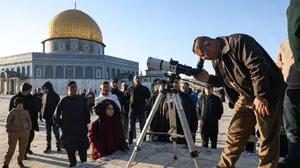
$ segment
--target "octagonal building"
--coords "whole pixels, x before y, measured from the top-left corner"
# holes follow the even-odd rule
[[[139,72],[139,63],[132,61],[111,56],[105,55],[105,47],[101,30],[96,22],[88,14],[76,9],[70,9],[57,14],[48,24],[45,38],[42,42],[43,48],[43,52],[35,52],[27,53],[4,57],[0,57],[0,94],[13,94],[20,91],[20,86],[24,81],[32,84],[34,89],[42,86],[44,82],[49,81],[52,83],[57,93],[62,94],[66,94],[66,83],[70,80],[75,80],[79,89],[86,89],[91,88],[98,91],[100,83],[104,80],[108,80],[113,77],[117,77],[121,80],[126,80],[130,79]]]

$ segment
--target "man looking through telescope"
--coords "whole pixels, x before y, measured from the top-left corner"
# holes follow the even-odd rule
[[[230,168],[234,167],[257,122],[261,136],[260,138],[259,163],[258,167],[265,167],[272,168],[276,167],[279,159],[280,129],[282,121],[283,103],[284,93],[286,86],[282,74],[272,59],[264,49],[255,39],[248,35],[242,34],[234,34],[229,36],[218,37],[214,39],[206,36],[198,37],[194,40],[193,48],[193,52],[203,60],[211,60],[217,76],[210,75],[205,69],[199,74],[194,77],[199,81],[204,82],[212,85],[223,86],[231,108],[233,108],[233,117],[227,135],[226,146],[222,153],[220,162],[217,167],[222,167]]]

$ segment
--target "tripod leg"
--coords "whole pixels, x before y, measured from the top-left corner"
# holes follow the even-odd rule
[[[134,150],[130,158],[130,159],[127,164],[126,168],[129,168],[135,158],[137,153],[141,146],[144,138],[146,134],[147,129],[152,121],[159,106],[160,101],[161,102],[163,95],[164,94],[160,92],[157,97],[153,106],[153,108],[152,108],[147,120],[141,133],[134,148]]]
[[[186,118],[185,112],[181,103],[182,102],[180,97],[179,94],[175,93],[174,98],[174,102],[176,106],[177,112],[180,119],[181,124],[183,129],[187,144],[188,144],[189,151],[194,161],[195,165],[196,168],[200,168],[200,161],[198,157],[198,152],[194,143],[191,133],[188,123],[187,119]]]
[[[167,96],[168,104],[168,110],[169,116],[168,114],[169,119],[170,129],[169,133],[171,134],[170,138],[173,143],[173,149],[174,155],[174,159],[177,160],[176,150],[176,146],[177,136],[175,134],[177,133],[176,116],[175,105],[172,100],[172,103],[170,98],[171,96],[168,92]]]

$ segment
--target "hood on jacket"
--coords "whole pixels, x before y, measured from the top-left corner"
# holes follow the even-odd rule
[[[45,82],[43,86],[42,85],[43,90],[45,86],[47,88],[49,89],[49,92],[54,92],[53,86],[51,82]]]

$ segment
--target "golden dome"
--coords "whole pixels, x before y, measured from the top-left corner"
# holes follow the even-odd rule
[[[48,25],[46,34],[46,38],[44,41],[57,38],[75,38],[89,40],[98,42],[102,44],[103,44],[102,34],[100,29],[96,22],[88,15],[80,10],[72,9],[71,10],[67,10],[62,12],[58,14],[52,19]]]

